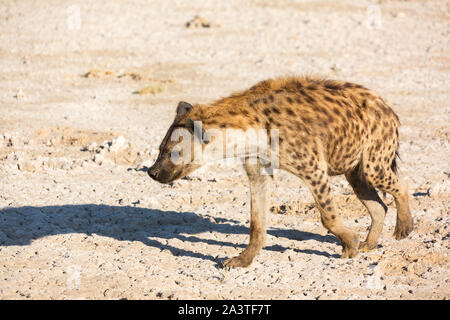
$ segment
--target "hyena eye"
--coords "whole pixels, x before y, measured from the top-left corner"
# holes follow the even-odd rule
[[[194,134],[196,139],[204,144],[208,144],[210,141],[210,139],[202,125],[202,121],[194,121],[190,119],[189,118],[186,122],[186,129],[187,129],[192,133],[190,134]]]
[[[187,119],[185,126],[187,130],[188,129],[193,135],[195,131],[195,125],[194,121],[190,120],[192,119]]]

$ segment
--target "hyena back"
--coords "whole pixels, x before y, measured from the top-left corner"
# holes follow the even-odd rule
[[[363,252],[376,248],[378,239],[382,231],[387,208],[378,195],[376,189],[390,194],[394,197],[397,209],[397,221],[394,233],[396,239],[403,239],[413,230],[413,220],[409,211],[407,184],[397,176],[398,136],[399,118],[380,96],[360,85],[346,82],[300,77],[293,77],[262,81],[247,90],[237,93],[207,105],[179,102],[175,119],[161,144],[159,157],[148,173],[155,180],[165,183],[181,178],[199,167],[204,163],[192,163],[174,164],[169,158],[176,143],[169,138],[178,127],[194,132],[193,122],[201,121],[204,130],[215,129],[254,129],[279,130],[279,167],[301,178],[308,186],[313,195],[320,213],[322,224],[338,238],[343,247],[342,258],[356,257],[359,248]],[[244,166],[249,178],[251,197],[250,244],[239,256],[226,260],[224,265],[230,267],[244,267],[249,265],[265,243],[269,193],[272,176],[263,174],[261,168],[265,166],[261,162],[251,163],[247,156]],[[369,212],[372,222],[366,241],[360,243],[358,234],[344,226],[337,213],[330,191],[330,176],[344,174],[357,196]],[[204,141],[201,133],[199,139],[204,150],[213,143]]]

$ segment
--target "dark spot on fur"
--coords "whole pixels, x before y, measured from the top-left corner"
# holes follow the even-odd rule
[[[351,111],[349,110],[347,110],[346,113],[347,117],[352,118],[353,116]]]
[[[334,90],[338,90],[342,89],[342,85],[339,83],[335,81],[330,80],[326,80],[325,82],[324,80],[324,87],[328,89]]]
[[[328,126],[328,122],[327,119],[321,118],[319,120],[320,125],[325,128],[329,127]]]
[[[368,99],[365,99],[362,104],[362,108],[367,108],[368,105],[367,100]]]
[[[294,111],[290,108],[287,108],[285,109],[288,115],[293,116],[295,115]]]
[[[376,145],[375,146],[375,150],[378,151],[381,149],[381,141],[377,141]]]
[[[347,82],[344,84],[344,88],[353,88],[353,84],[348,82]]]
[[[335,103],[335,100],[333,98],[326,96],[325,95],[324,99],[331,103]]]
[[[314,98],[308,95],[305,95],[305,99],[308,103],[313,104],[316,102]]]
[[[320,106],[316,106],[316,108],[315,106],[316,110],[324,114],[327,114],[327,110],[324,108]]]
[[[381,115],[379,111],[377,110],[375,110],[375,114],[378,119],[382,118],[381,117]]]
[[[363,116],[359,108],[357,110],[356,108],[356,113],[359,118],[362,119],[363,117]]]
[[[303,129],[303,125],[299,122],[297,121],[295,122],[296,128],[296,129],[300,131],[301,130]]]

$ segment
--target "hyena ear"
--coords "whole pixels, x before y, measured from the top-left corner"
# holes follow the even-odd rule
[[[185,114],[190,111],[193,107],[192,105],[186,102],[182,101],[178,103],[177,110],[176,109],[177,116],[181,116]]]

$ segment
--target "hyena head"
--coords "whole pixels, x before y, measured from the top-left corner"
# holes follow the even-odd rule
[[[202,136],[202,129],[195,128],[194,120],[190,118],[191,111],[194,107],[190,104],[186,102],[179,102],[174,120],[167,132],[159,148],[159,155],[153,166],[149,168],[148,173],[151,178],[161,183],[169,183],[173,181],[184,177],[198,168],[202,165],[201,161],[195,159],[194,148],[194,144],[203,145]]]

